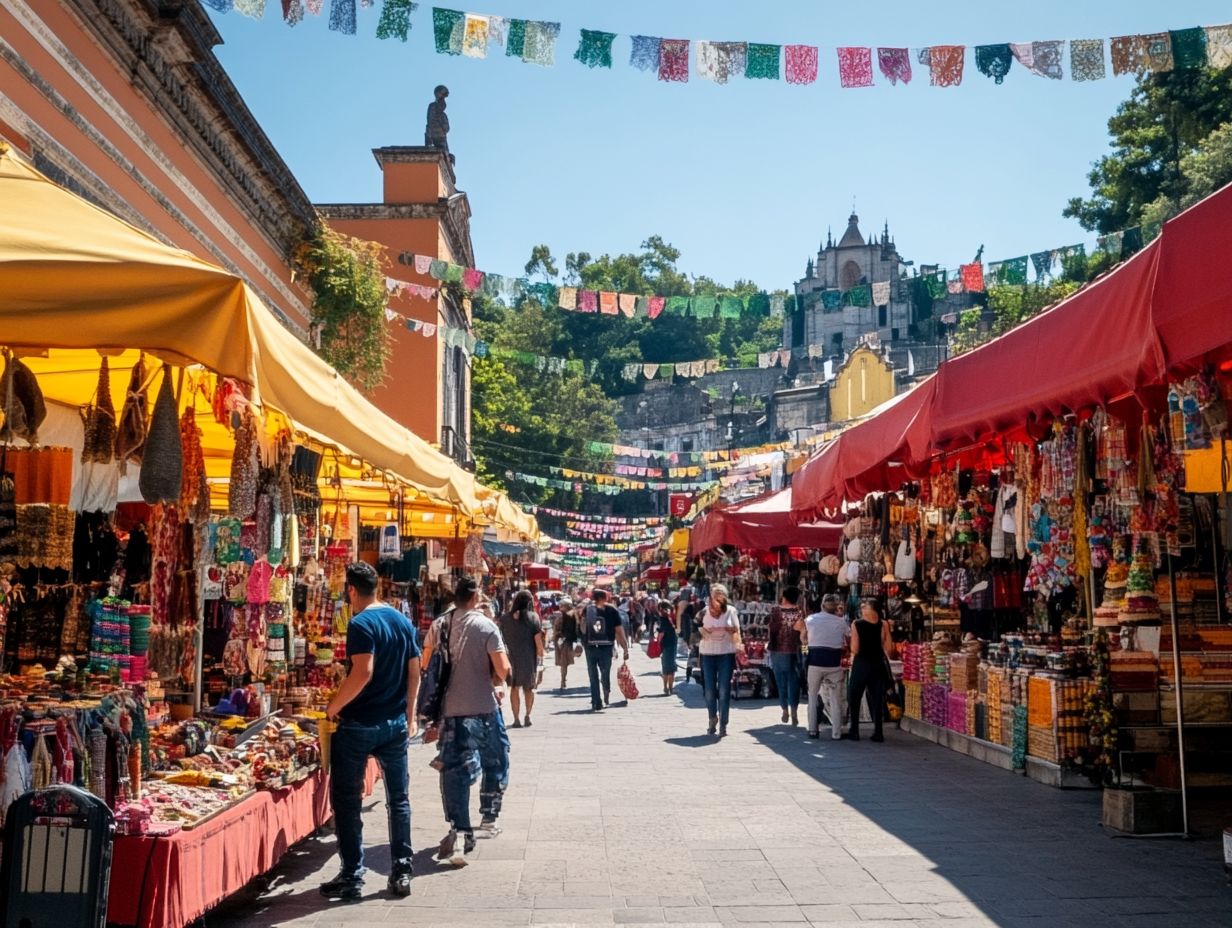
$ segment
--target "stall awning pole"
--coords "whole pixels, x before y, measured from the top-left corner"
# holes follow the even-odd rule
[[[1177,586],[1171,551],[1168,550],[1167,561],[1170,589],[1170,613],[1173,669],[1174,673],[1174,688],[1176,703],[1176,723],[1179,766],[1182,821],[1182,835],[1189,836],[1188,823],[1187,782],[1184,722],[1183,685],[1180,652],[1180,639],[1177,614]]]

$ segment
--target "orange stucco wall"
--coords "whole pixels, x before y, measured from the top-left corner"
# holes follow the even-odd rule
[[[371,398],[386,413],[429,442],[440,442],[442,406],[441,383],[443,364],[441,336],[409,332],[396,321],[390,324],[393,340],[392,353],[387,369],[386,383],[372,393]],[[380,243],[386,247],[387,275],[398,280],[435,287],[438,283],[425,275],[417,275],[413,267],[398,263],[397,256],[403,252],[432,255],[441,254],[444,247],[437,222],[430,219],[334,219],[330,226],[345,234]],[[390,308],[407,317],[434,324],[442,323],[437,303],[407,296],[396,296],[390,299]]]
[[[171,242],[208,260],[219,262],[219,252],[257,289],[298,325],[306,327],[307,293],[294,279],[285,254],[232,198],[229,190],[195,154],[179,130],[166,122],[130,83],[129,77],[69,11],[56,2],[16,1],[32,10],[51,35],[66,48],[68,61],[75,59],[89,73],[86,80],[42,45],[18,11],[0,5],[0,33],[41,81],[51,86],[69,108],[69,113],[46,96],[28,76],[0,58],[0,109],[18,110],[0,122],[0,134],[26,152],[40,145],[29,123],[68,152]],[[117,112],[111,112],[88,87],[89,79],[96,80],[102,92],[114,99]],[[163,156],[184,176],[181,181],[159,160]],[[151,194],[134,174],[139,174],[156,192]],[[120,157],[107,153],[110,146]],[[175,216],[180,211],[187,223]]]

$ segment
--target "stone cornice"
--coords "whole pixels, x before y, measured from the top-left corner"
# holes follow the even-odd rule
[[[459,192],[449,197],[444,197],[433,203],[388,204],[384,203],[357,204],[317,204],[315,208],[319,215],[328,220],[415,220],[430,219],[439,222],[445,231],[448,247],[456,262],[472,268],[475,264],[474,253],[469,231],[470,209],[466,193]]]

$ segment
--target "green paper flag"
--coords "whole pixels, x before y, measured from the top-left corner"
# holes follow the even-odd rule
[[[430,263],[429,270],[429,276],[438,281],[444,281],[448,272],[449,264],[443,260],[435,259]]]
[[[748,301],[748,310],[751,315],[761,317],[769,316],[771,308],[771,299],[768,293],[760,292],[751,296]]]
[[[528,21],[521,19],[511,19],[509,23],[506,44],[506,55],[510,57],[516,57],[520,58],[524,55],[526,25]]]
[[[749,43],[747,47],[747,55],[745,73],[746,78],[780,80],[780,56],[781,46]]]
[[[720,318],[739,318],[743,315],[744,304],[741,298],[732,295],[722,296],[720,303]]]
[[[644,296],[636,298],[635,307],[635,318],[646,318],[649,314],[649,298]]]
[[[1200,27],[1171,31],[1170,36],[1175,69],[1188,69],[1205,67],[1207,63],[1207,37],[1206,30]]]
[[[410,26],[410,16],[417,8],[417,4],[409,0],[384,0],[384,4],[376,33],[378,39],[398,38],[402,41],[406,42]]]
[[[465,12],[433,7],[433,23],[436,51],[441,54],[461,55],[465,16]]]
[[[698,318],[705,319],[713,318],[718,302],[717,298],[712,296],[699,296],[693,298],[692,303],[693,315]]]
[[[672,315],[686,315],[688,311],[690,303],[689,298],[680,296],[673,296],[668,298],[665,310],[666,313]]]
[[[945,298],[947,294],[947,272],[943,271],[926,273],[923,276],[930,297],[935,300],[940,300]]]
[[[582,29],[578,48],[573,57],[583,64],[591,68],[599,67],[612,69],[612,45],[616,34],[612,33]]]
[[[824,310],[831,311],[840,309],[842,305],[842,292],[836,289],[831,289],[821,292],[821,301]]]
[[[461,283],[464,276],[464,267],[452,263],[448,265],[445,276],[445,282]]]
[[[848,290],[845,294],[847,305],[864,307],[869,305],[871,300],[871,294],[869,285],[859,285]]]

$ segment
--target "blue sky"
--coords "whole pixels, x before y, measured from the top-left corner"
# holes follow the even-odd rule
[[[912,84],[843,90],[838,85],[835,45],[907,46],[1107,37],[1230,22],[1232,9],[1216,0],[1181,0],[1173,3],[1037,0],[1028,3],[897,0],[843,4],[821,0],[623,0],[605,3],[558,0],[486,0],[476,12],[562,23],[555,68],[543,68],[507,58],[495,46],[486,60],[437,55],[432,42],[431,3],[420,3],[408,43],[375,39],[380,3],[360,11],[358,36],[327,31],[328,9],[291,29],[281,22],[279,0],[269,0],[265,20],[214,14],[226,43],[216,50],[236,84],[310,197],[317,202],[379,201],[381,177],[369,150],[384,145],[421,144],[425,110],[435,84],[446,83],[459,186],[470,194],[477,261],[483,271],[518,274],[533,245],[546,242],[561,260],[566,252],[614,253],[633,250],[655,233],[682,250],[681,268],[725,282],[750,278],[766,289],[790,286],[831,226],[840,235],[854,200],[865,235],[888,221],[901,253],[914,261],[956,266],[984,244],[986,261],[1094,239],[1060,213],[1069,196],[1085,194],[1089,165],[1108,149],[1106,121],[1133,86],[1127,77],[1080,83],[1063,81],[1040,79],[1016,64],[1000,87],[975,70],[970,51],[962,86],[932,89],[918,66]],[[722,87],[691,75],[688,84],[667,84],[627,66],[630,35],[821,45],[819,80],[810,87],[739,78]],[[590,70],[572,59],[581,27],[616,32],[613,70]]]

